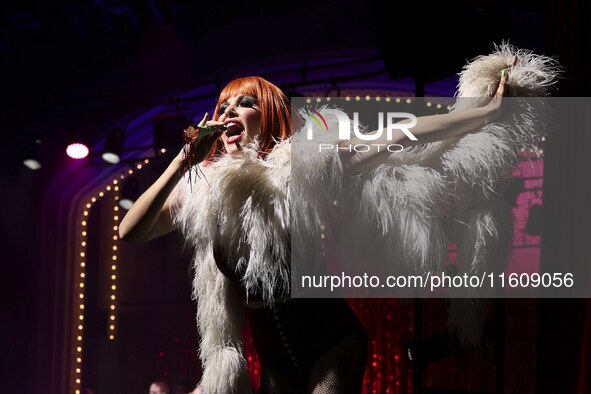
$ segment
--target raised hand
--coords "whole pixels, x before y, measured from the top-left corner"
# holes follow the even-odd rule
[[[201,136],[198,134],[191,140],[190,144],[185,145],[182,152],[182,161],[189,160],[190,165],[198,164],[207,158],[211,151],[215,142],[223,133],[223,123],[215,121],[208,121],[209,117],[209,113],[206,113],[198,126],[205,126],[218,129],[218,132],[213,133]]]
[[[496,90],[492,97],[502,97],[506,95],[507,93],[506,84],[509,78],[510,71],[512,67],[516,65],[518,59],[516,54],[511,63],[507,65],[507,68],[503,69],[501,74],[501,78],[498,85]]]
[[[507,64],[507,68],[503,69],[501,73],[501,77],[497,86],[495,90],[487,104],[491,111],[486,120],[488,122],[492,121],[499,117],[502,111],[502,98],[507,95],[508,91],[507,86],[507,81],[509,80],[509,76],[511,68],[516,64],[518,59],[516,55],[515,55],[511,62],[512,63]]]

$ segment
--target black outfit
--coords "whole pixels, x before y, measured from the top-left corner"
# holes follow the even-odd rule
[[[232,272],[228,265],[218,263],[218,267],[240,290],[245,306],[245,313],[250,325],[250,331],[261,365],[261,379],[260,394],[289,394],[322,393],[330,394],[351,393],[360,394],[367,356],[365,329],[345,299],[319,299],[305,298],[278,300],[273,307],[265,306],[261,297],[251,294],[247,305],[244,288],[240,285],[239,274]],[[227,261],[222,247],[218,246],[214,250],[216,262]]]
[[[346,301],[342,299],[291,299],[283,303],[277,303],[274,308],[245,308],[250,325],[251,333],[261,364],[261,393],[307,393],[311,388],[312,373],[317,361],[332,348],[336,346],[345,346],[345,352],[366,354],[365,346],[366,336],[364,328]],[[355,334],[359,336],[363,349],[351,349],[346,345],[338,345],[343,339]],[[365,357],[351,356],[350,360],[340,360],[349,363],[358,363],[361,371],[365,369]],[[350,380],[351,376],[340,376],[337,372],[333,378]],[[349,388],[354,390],[345,392],[359,392],[358,389]]]

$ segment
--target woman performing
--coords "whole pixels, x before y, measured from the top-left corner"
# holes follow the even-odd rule
[[[260,393],[360,393],[367,359],[365,329],[344,299],[293,299],[289,297],[290,253],[291,238],[289,212],[291,117],[289,100],[277,87],[262,78],[252,76],[233,80],[222,90],[212,120],[206,113],[200,124],[218,131],[197,137],[183,148],[160,177],[136,202],[123,219],[119,228],[121,239],[136,243],[145,242],[176,229],[181,230],[186,240],[195,249],[193,293],[198,302],[197,321],[201,337],[200,355],[205,369],[199,387],[201,394],[251,393],[246,363],[241,348],[242,318],[246,315],[261,366]],[[486,95],[493,98],[478,107],[436,116],[420,117],[412,131],[421,143],[461,137],[477,131],[500,116],[502,99],[510,76],[507,69],[517,64],[517,55],[502,52],[503,61]],[[340,156],[344,175],[379,165],[387,159],[388,153],[370,151]],[[201,177],[182,175],[190,156],[191,166],[203,162]],[[416,143],[401,135],[397,141],[384,141],[406,147]]]

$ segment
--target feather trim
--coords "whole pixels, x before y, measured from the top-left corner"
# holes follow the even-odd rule
[[[263,161],[257,157],[256,144],[246,148],[240,157],[225,156],[204,168],[204,177],[187,184],[188,177],[180,182],[173,193],[172,216],[184,235],[186,242],[194,248],[194,295],[198,302],[197,320],[201,336],[200,355],[205,368],[201,385],[204,393],[247,393],[248,375],[241,347],[242,314],[239,297],[233,293],[228,279],[218,269],[212,256],[215,243],[225,244],[237,272],[243,272],[242,283],[248,294],[259,292],[267,304],[273,304],[276,294],[289,292],[290,266],[290,237],[296,254],[302,251],[311,259],[321,259],[321,248],[304,248],[305,234],[317,239],[337,196],[345,201],[356,201],[341,234],[342,241],[353,232],[359,242],[339,245],[344,257],[355,256],[362,244],[376,250],[376,239],[363,239],[365,228],[380,229],[379,249],[385,258],[419,272],[440,266],[444,260],[448,242],[456,240],[464,271],[475,273],[503,264],[510,250],[513,232],[510,208],[502,200],[496,190],[499,183],[508,178],[517,161],[519,147],[536,146],[540,134],[536,120],[538,115],[526,106],[510,120],[489,124],[480,132],[458,139],[429,144],[424,148],[390,156],[387,161],[370,172],[345,183],[339,155],[330,150],[320,153],[306,144],[304,132],[295,133],[290,141],[282,141]],[[493,91],[502,70],[516,53],[520,61],[511,72],[508,91],[513,96],[533,97],[546,95],[558,75],[558,64],[550,58],[502,44],[491,55],[478,57],[461,71],[457,97],[486,97]],[[455,321],[454,325],[473,343],[477,336],[468,324]],[[464,110],[477,105],[478,101],[460,100],[452,111]],[[320,137],[325,143],[336,143],[336,134],[328,132]],[[451,315],[465,317],[457,308],[451,308]],[[338,130],[333,123],[328,130]],[[312,142],[317,147],[319,138]]]
[[[197,323],[201,337],[200,357],[205,367],[200,385],[203,393],[249,393],[248,372],[242,351],[241,332],[243,321],[241,301],[227,277],[218,269],[213,252],[216,242],[224,245],[229,253],[229,260],[236,263],[235,272],[242,277],[242,283],[248,294],[260,293],[268,304],[272,304],[275,296],[289,293],[289,230],[290,214],[287,195],[290,172],[290,145],[288,140],[277,145],[265,162],[257,157],[256,145],[246,148],[242,156],[235,158],[225,156],[203,168],[203,177],[185,175],[171,195],[171,214],[174,224],[179,226],[187,244],[194,248],[194,269],[193,294],[197,301]]]

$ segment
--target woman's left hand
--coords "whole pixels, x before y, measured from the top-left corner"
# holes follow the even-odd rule
[[[485,105],[490,109],[490,113],[487,117],[487,122],[499,117],[502,111],[501,110],[502,98],[507,95],[507,81],[508,81],[511,68],[516,64],[518,59],[516,55],[515,55],[511,63],[507,65],[507,68],[503,69],[501,73],[501,77],[499,81],[498,85],[491,97],[490,101]]]
[[[510,71],[512,67],[516,65],[518,59],[516,54],[509,65],[508,63],[508,67],[502,70],[501,78],[498,85],[496,90],[492,97],[502,97],[506,95],[507,93],[506,84],[509,78]]]

